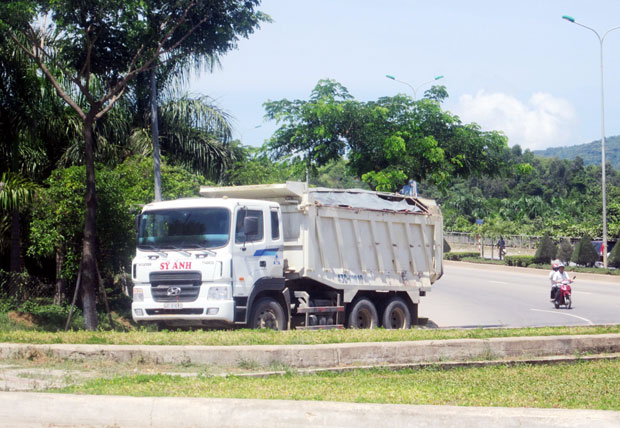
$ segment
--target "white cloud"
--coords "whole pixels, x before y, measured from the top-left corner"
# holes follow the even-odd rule
[[[523,148],[534,150],[573,144],[571,137],[575,128],[576,111],[569,102],[546,93],[534,93],[526,104],[512,96],[502,93],[487,93],[480,91],[474,96],[467,94],[460,97],[456,112],[465,123],[476,122],[485,130],[494,130],[503,131],[509,139],[509,145],[519,144]]]

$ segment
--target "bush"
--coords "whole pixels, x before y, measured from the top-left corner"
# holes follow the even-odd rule
[[[620,268],[620,239],[615,245],[612,250],[608,257],[608,266],[619,268]]]
[[[505,259],[506,264],[510,266],[522,267],[526,267],[529,265],[534,263],[534,256],[520,255],[516,255],[518,256],[506,256]]]
[[[572,255],[571,261],[578,265],[591,267],[599,260],[599,256],[596,251],[591,241],[591,239],[588,235],[584,235],[580,241],[576,245]]]
[[[465,257],[461,259],[461,261],[470,263],[487,264],[501,265],[505,265],[505,264],[504,260],[490,259],[482,258],[478,256],[479,257]]]
[[[34,322],[34,327],[30,327],[36,330],[53,331],[58,331],[63,330],[67,320],[70,308],[70,305],[58,305],[52,304],[50,298],[37,298],[26,301],[20,305],[7,308],[18,314],[28,314],[28,319]],[[83,328],[83,318],[79,308],[74,307],[74,312],[71,324],[71,328]],[[4,329],[4,325],[0,329]]]
[[[448,260],[461,261],[463,258],[470,257],[472,258],[479,257],[479,253],[477,252],[446,252],[443,256],[444,259]]]
[[[542,239],[538,249],[533,259],[533,262],[539,264],[546,264],[550,263],[555,256],[557,252],[557,246],[551,239],[548,234],[545,234]]]
[[[555,258],[566,264],[570,261],[573,253],[573,248],[568,239],[563,239],[560,244]]]

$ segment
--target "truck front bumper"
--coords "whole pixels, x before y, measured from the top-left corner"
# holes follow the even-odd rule
[[[234,323],[234,318],[235,304],[233,300],[207,300],[197,299],[196,301],[190,302],[170,302],[166,303],[154,302],[132,302],[132,317],[135,322],[162,321],[173,321],[177,320],[190,321],[214,321],[230,323]]]

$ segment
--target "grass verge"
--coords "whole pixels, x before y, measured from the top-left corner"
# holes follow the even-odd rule
[[[191,331],[162,331],[158,332],[142,330],[125,332],[105,331],[87,331],[49,332],[22,330],[14,330],[0,331],[0,342],[40,344],[92,344],[115,345],[195,345],[218,346],[249,345],[293,345],[316,344],[372,342],[416,341],[423,340],[472,339],[482,339],[506,337],[614,334],[620,333],[620,325],[605,326],[559,327],[507,329],[430,329],[419,328],[407,330],[386,330],[382,329],[360,330],[288,331],[254,330],[244,329],[239,330]]]
[[[343,373],[323,373],[311,375],[289,374],[264,378],[251,378],[235,376],[223,377],[200,376],[191,378],[172,375],[140,375],[90,380],[83,384],[49,391],[67,393],[141,396],[160,396],[305,400],[401,404],[562,408],[620,410],[620,360],[602,361],[579,361],[573,364],[496,366],[477,368],[459,368],[444,370],[436,368],[412,369],[393,371],[383,369],[359,370]]]

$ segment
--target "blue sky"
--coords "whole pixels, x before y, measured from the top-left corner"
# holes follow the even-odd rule
[[[566,14],[601,33],[620,25],[620,0],[522,0],[518,1],[456,0],[264,0],[259,8],[273,18],[247,39],[241,40],[237,49],[222,57],[222,69],[195,77],[189,88],[191,93],[212,96],[219,107],[233,115],[234,135],[247,145],[259,146],[273,134],[277,124],[264,120],[263,103],[268,100],[307,99],[319,79],[330,78],[342,83],[357,100],[366,101],[400,93],[413,94],[408,86],[384,77],[389,74],[416,87],[440,74],[450,96],[443,107],[460,116],[464,122],[476,122],[486,130],[502,130],[509,138],[509,145],[519,144],[531,150],[585,143],[601,138],[599,42],[594,33],[560,18]],[[619,29],[606,36],[604,44],[606,136],[620,135],[620,33]],[[419,98],[430,84],[418,90]]]

